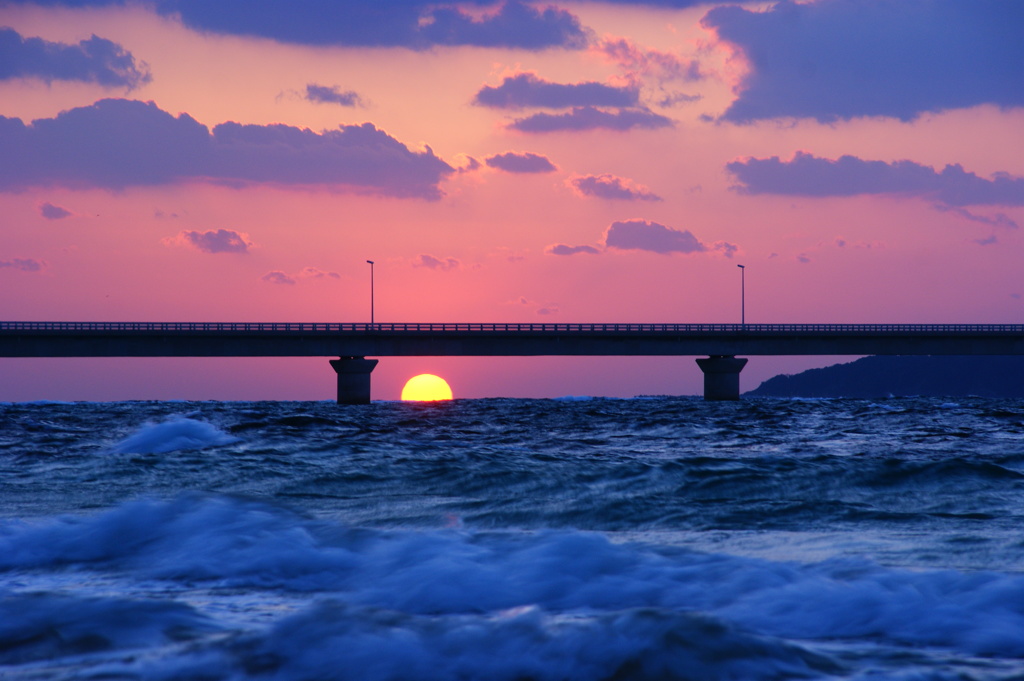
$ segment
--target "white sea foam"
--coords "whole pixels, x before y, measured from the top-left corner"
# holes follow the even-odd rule
[[[161,423],[148,422],[131,435],[117,443],[112,449],[116,453],[129,453],[140,454],[163,453],[181,450],[191,450],[234,443],[239,439],[224,432],[208,422],[197,420],[188,416],[173,416]]]
[[[326,594],[363,613],[348,628],[367,626],[366,613],[385,611],[402,614],[396,628],[424,626],[418,618],[446,616],[456,631],[465,625],[457,616],[494,616],[523,607],[571,616],[621,618],[625,612],[652,609],[672,619],[693,611],[757,636],[789,641],[879,640],[898,645],[941,647],[975,655],[1018,659],[1024,652],[1024,577],[1012,574],[893,570],[865,561],[834,561],[801,565],[743,557],[613,543],[600,534],[571,531],[477,533],[447,530],[417,531],[357,530],[248,501],[222,497],[187,495],[172,502],[136,501],[92,518],[61,518],[45,524],[0,526],[0,568],[52,569],[70,564],[125,570],[143,578],[223,587]]]

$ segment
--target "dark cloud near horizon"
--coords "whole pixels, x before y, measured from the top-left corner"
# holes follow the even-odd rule
[[[680,253],[687,254],[707,251],[708,247],[687,230],[676,230],[655,222],[634,219],[630,220],[613,222],[606,232],[605,241],[607,247],[622,250],[643,250],[663,254]]]
[[[14,258],[10,260],[0,260],[0,268],[9,268],[27,272],[39,272],[45,267],[46,263],[42,261],[32,258]]]
[[[366,193],[437,200],[442,194],[437,184],[455,170],[429,150],[415,152],[369,123],[342,126],[319,133],[286,125],[243,125],[232,121],[215,126],[212,131],[185,113],[175,117],[151,103],[120,99],[107,99],[25,125],[20,119],[0,116],[0,158],[20,159],[17,164],[0,164],[0,191],[16,190],[32,186],[121,189],[130,186],[153,185],[187,181],[210,181],[231,184],[265,183],[343,187]]]
[[[313,266],[306,266],[293,275],[280,270],[269,271],[259,279],[267,283],[285,285],[296,285],[300,279],[305,280],[340,280],[342,276],[338,273],[333,271],[325,271]]]
[[[600,254],[599,249],[589,245],[582,245],[572,246],[565,244],[553,244],[545,249],[545,252],[553,255],[568,256],[579,254]]]
[[[47,82],[56,80],[90,82],[106,87],[124,87],[130,90],[150,82],[151,76],[145,63],[136,63],[134,56],[117,43],[93,35],[75,45],[49,41],[36,37],[25,38],[9,27],[0,27],[0,81],[18,78],[38,78]]]
[[[553,172],[558,169],[549,159],[544,156],[532,153],[522,153],[509,152],[485,158],[486,165],[511,173],[542,173]]]
[[[187,230],[180,233],[178,238],[181,242],[186,243],[203,252],[212,254],[219,253],[248,253],[248,249],[251,244],[248,240],[247,236],[232,230],[219,229],[202,232],[194,230]]]
[[[423,267],[434,270],[443,271],[450,271],[460,269],[461,263],[458,259],[450,257],[446,258],[438,258],[429,254],[419,254],[413,261],[413,267]]]
[[[310,279],[321,279],[328,278],[337,280],[342,277],[339,273],[332,271],[324,271],[318,268],[311,266],[306,266],[300,271],[298,276]]]
[[[780,117],[813,118],[823,122],[867,116],[886,116],[908,121],[923,113],[988,104],[1004,107],[1024,107],[1024,40],[1020,39],[1024,21],[1024,2],[1005,0],[832,0],[802,4],[783,0],[762,12],[731,6],[713,7],[701,22],[744,53],[752,69],[739,88],[738,97],[720,118],[739,124]]]
[[[577,176],[569,179],[570,184],[582,195],[611,200],[644,201],[662,201],[661,197],[644,187],[633,186],[629,180],[609,174]]]
[[[1019,227],[1018,223],[1004,213],[999,212],[992,216],[978,215],[971,212],[963,208],[937,204],[932,207],[942,212],[948,212],[970,221],[995,227],[1015,229]]]
[[[319,103],[331,103],[349,107],[360,106],[362,102],[358,94],[353,91],[342,91],[339,86],[324,86],[311,83],[306,86],[304,98],[310,102]]]
[[[292,285],[296,284],[296,280],[284,272],[279,270],[275,270],[267,273],[261,277],[262,281],[273,284]]]
[[[644,108],[626,109],[610,112],[589,106],[574,108],[569,112],[558,114],[539,113],[516,120],[507,127],[523,132],[540,133],[562,131],[583,131],[599,129],[626,131],[636,128],[655,129],[674,126],[672,120]]]
[[[941,171],[907,160],[890,163],[882,161],[867,161],[846,154],[835,161],[799,151],[790,161],[782,161],[776,156],[765,159],[749,159],[727,163],[726,168],[740,183],[735,189],[746,194],[773,194],[815,197],[826,197],[887,194],[917,196],[948,206],[995,205],[1024,206],[1024,179],[999,172],[989,180],[964,170],[960,164],[947,165]]]
[[[69,217],[73,214],[63,207],[55,205],[49,202],[45,202],[39,205],[40,213],[43,217],[49,220],[57,220]]]
[[[632,107],[638,105],[639,93],[635,87],[616,87],[593,81],[570,84],[556,83],[542,79],[533,73],[526,72],[506,77],[500,86],[484,86],[475,96],[474,103],[492,108],[514,109],[529,108],[541,108],[558,109],[587,106]]]

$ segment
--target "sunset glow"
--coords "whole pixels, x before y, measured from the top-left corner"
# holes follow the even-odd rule
[[[1024,40],[997,27],[1024,26],[1024,3],[963,0],[760,2],[581,0],[437,2],[239,3],[9,0],[0,4],[0,33],[13,65],[0,75],[0,276],[2,320],[370,322],[370,260],[375,261],[373,313],[377,322],[736,323],[740,321],[740,262],[745,265],[745,317],[749,323],[1008,323],[1024,321],[1024,153]],[[167,360],[116,362],[0,359],[0,400],[127,398],[328,398],[335,380],[323,361],[268,357],[253,363],[197,359],[185,377]],[[448,358],[442,369],[464,396],[699,394],[702,378],[692,360],[504,359]],[[743,384],[834,362],[834,358],[777,357],[751,360]],[[392,400],[416,360],[384,357],[374,374],[374,397]]]

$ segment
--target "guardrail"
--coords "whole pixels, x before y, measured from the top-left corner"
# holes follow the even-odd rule
[[[937,334],[962,333],[1024,334],[1024,324],[689,324],[595,324],[577,323],[555,324],[480,323],[293,323],[225,322],[36,322],[0,321],[0,331],[87,332],[233,332],[331,333],[348,332],[465,332],[536,333],[545,332],[568,333],[726,333],[739,332],[772,333],[821,333],[836,334],[859,333],[884,334],[890,333]]]

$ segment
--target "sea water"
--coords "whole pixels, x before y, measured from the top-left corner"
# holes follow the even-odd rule
[[[808,400],[748,399],[735,403],[653,397],[632,399],[464,400],[432,404],[384,403],[352,408],[329,403],[161,402],[0,404],[0,679],[39,679],[498,680],[1023,679],[1024,667],[1024,401],[969,399]]]

